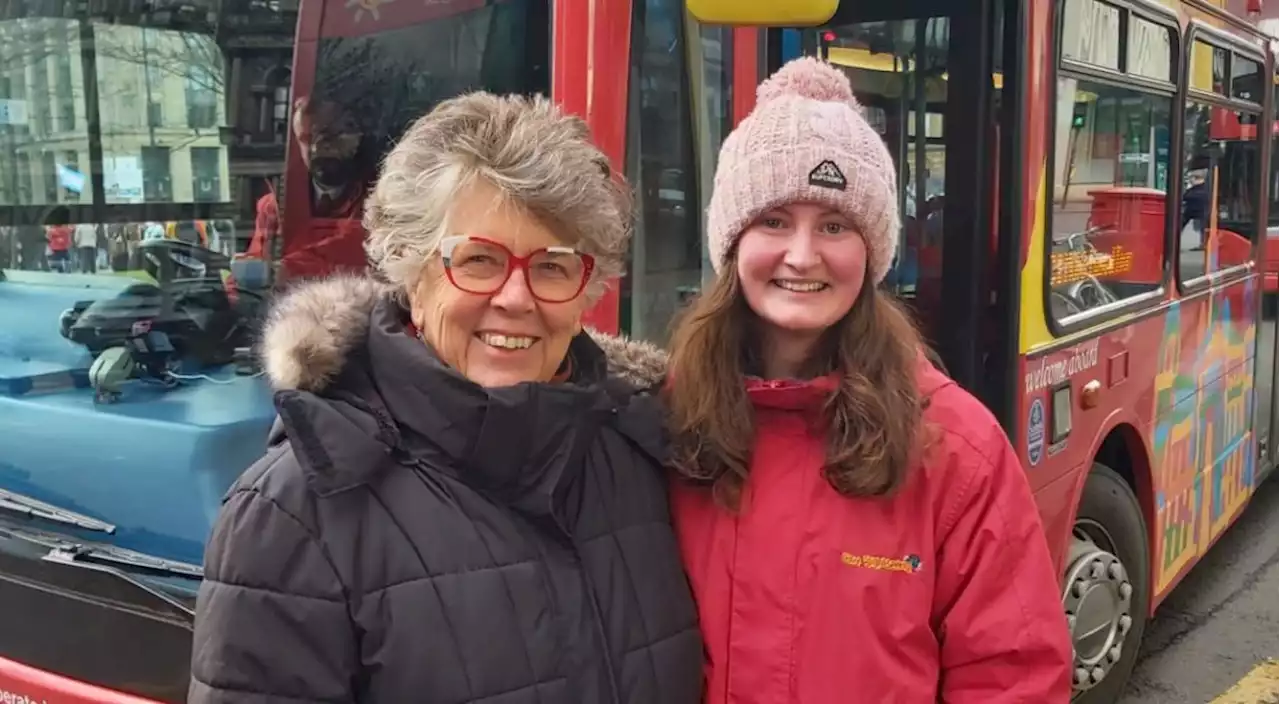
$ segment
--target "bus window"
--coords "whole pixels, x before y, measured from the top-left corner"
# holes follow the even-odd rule
[[[284,148],[269,131],[260,139],[254,108],[270,84],[260,78],[272,65],[287,73],[297,15],[263,3],[90,3],[50,0],[30,5],[0,4],[0,336],[0,431],[4,447],[0,491],[56,503],[98,518],[109,530],[82,534],[128,575],[132,565],[150,565],[130,589],[88,577],[51,578],[74,586],[80,603],[119,603],[120,609],[101,609],[102,633],[130,632],[148,643],[145,655],[114,652],[109,639],[88,633],[84,642],[39,642],[0,631],[0,654],[40,669],[160,701],[183,701],[188,681],[190,630],[172,618],[163,626],[145,625],[162,602],[193,607],[203,549],[218,497],[236,474],[259,457],[275,410],[249,350],[256,341],[263,299],[232,272],[232,259],[252,221],[248,183],[281,174]],[[0,600],[63,633],[77,630],[37,584],[0,593]],[[5,523],[13,537],[35,526]],[[2,571],[31,572],[11,561]]]
[[[871,125],[884,137],[898,168],[898,190],[902,227],[897,258],[885,281],[885,286],[914,307],[927,333],[931,331],[940,302],[941,268],[945,241],[943,221],[948,154],[945,115],[949,94],[947,71],[951,20],[944,17],[865,22],[834,27],[821,35],[826,57],[846,73]]]
[[[382,9],[382,30],[358,36],[327,36],[327,29],[347,12],[328,6],[318,47],[314,82],[310,96],[295,96],[294,134],[312,176],[312,209],[315,217],[341,217],[348,214],[349,204],[375,177],[380,160],[409,124],[446,99],[473,90],[520,94],[549,93],[550,37],[547,0],[513,0],[412,24],[395,22],[394,5]]]
[[[702,236],[703,218],[719,150],[733,123],[730,101],[732,34],[729,28],[701,26],[688,19],[681,0],[648,0],[634,4],[631,59],[636,89],[631,91],[628,122],[627,175],[637,194],[637,226],[631,248],[627,275],[620,284],[620,327],[630,336],[664,342],[677,310],[699,290],[704,277],[711,273]]]
[[[476,89],[499,93],[550,94],[550,29],[548,0],[510,0],[442,16],[439,8],[397,4],[382,6],[375,14],[337,4],[325,4],[319,42],[303,50],[315,52],[314,76],[295,76],[295,85],[310,86],[306,94],[292,96],[291,135],[297,144],[303,172],[290,171],[286,179],[289,188],[306,188],[305,212],[286,211],[282,278],[323,274],[339,268],[360,269],[364,266],[362,211],[364,198],[374,182],[382,158],[409,125],[445,99]],[[275,199],[267,198],[259,207],[261,220],[270,223]]]
[[[1260,195],[1258,188],[1263,167],[1258,131],[1261,122],[1261,105],[1252,110],[1238,104],[1225,105],[1219,95],[1229,91],[1225,81],[1214,96],[1194,92],[1186,103],[1182,173],[1181,215],[1178,224],[1177,274],[1183,283],[1245,263],[1252,258],[1251,243],[1259,230],[1256,213]],[[1219,77],[1230,75],[1229,93],[1238,101],[1261,102],[1262,63],[1213,47],[1212,73],[1215,88],[1219,88]],[[1199,70],[1197,60],[1204,52],[1192,56],[1192,74]]]
[[[1090,311],[1157,290],[1162,281],[1168,190],[1173,83],[1160,90],[1121,82],[1091,79],[1086,72],[1093,67],[1116,68],[1119,55],[1127,53],[1126,73],[1150,79],[1169,79],[1176,41],[1171,29],[1134,16],[1129,18],[1128,52],[1121,51],[1120,9],[1094,0],[1069,0],[1064,7],[1062,64],[1059,72],[1053,148],[1053,184],[1047,247],[1050,251],[1049,310],[1059,323]]]

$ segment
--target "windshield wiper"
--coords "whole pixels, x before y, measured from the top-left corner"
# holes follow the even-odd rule
[[[168,605],[189,619],[194,618],[195,605],[193,596],[185,599],[164,586],[163,582],[157,582],[147,576],[201,580],[203,571],[196,566],[149,556],[120,548],[79,545],[64,545],[51,550],[42,559],[48,562],[97,571],[112,575],[144,591]]]
[[[40,520],[91,531],[114,534],[117,529],[115,525],[78,513],[66,510],[50,504],[0,488],[0,512],[15,514],[26,518]]]
[[[164,577],[177,577],[200,580],[204,577],[201,567],[187,563],[157,557],[118,547],[75,544],[66,544],[50,552],[45,559],[51,561],[101,564]]]

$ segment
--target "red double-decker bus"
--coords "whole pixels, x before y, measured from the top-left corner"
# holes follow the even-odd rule
[[[381,157],[413,118],[462,90],[544,93],[587,120],[598,143],[637,192],[639,216],[627,271],[592,313],[596,326],[662,342],[673,316],[711,273],[700,232],[719,147],[733,125],[751,110],[758,81],[791,57],[813,53],[841,66],[899,165],[902,251],[885,285],[910,304],[949,374],[984,401],[1004,424],[1027,469],[1063,579],[1062,602],[1076,636],[1076,697],[1091,704],[1117,701],[1152,611],[1239,514],[1275,461],[1275,308],[1264,303],[1266,231],[1275,226],[1275,54],[1242,16],[1198,0],[789,0],[688,0],[543,0],[359,0],[182,2],[47,3],[48,16],[36,17],[20,2],[0,9],[0,213],[0,394],[0,439],[0,480],[0,598],[28,617],[0,635],[0,695],[70,702],[182,701],[201,548],[221,492],[259,451],[273,411],[260,378],[230,376],[236,355],[205,354],[204,381],[158,391],[89,388],[81,381],[93,357],[63,350],[55,322],[68,301],[117,292],[119,278],[164,278],[136,261],[172,249],[219,275],[231,314],[251,321],[275,290],[300,276],[362,267],[360,206]],[[107,264],[69,274],[48,267],[48,227],[96,226]],[[187,244],[170,223],[201,223],[201,239]],[[113,405],[93,404],[103,390],[119,396]]]

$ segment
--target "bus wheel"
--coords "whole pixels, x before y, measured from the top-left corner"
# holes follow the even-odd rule
[[[1074,651],[1073,702],[1077,704],[1112,704],[1120,699],[1135,663],[1148,612],[1149,557],[1147,532],[1138,500],[1123,478],[1107,466],[1095,463],[1085,483],[1067,562],[1062,599],[1072,634]]]

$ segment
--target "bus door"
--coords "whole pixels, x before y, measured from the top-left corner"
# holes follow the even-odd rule
[[[1278,453],[1276,427],[1278,391],[1275,384],[1277,369],[1277,348],[1280,344],[1277,334],[1277,269],[1280,262],[1276,254],[1280,232],[1280,167],[1280,135],[1277,131],[1276,113],[1280,108],[1280,89],[1273,85],[1270,107],[1263,124],[1270,123],[1271,132],[1268,149],[1265,191],[1268,195],[1266,202],[1266,226],[1261,244],[1262,296],[1256,338],[1255,383],[1255,406],[1258,421],[1254,425],[1259,441],[1260,478],[1276,470]],[[1273,68],[1277,61],[1273,53],[1270,60]]]
[[[923,332],[952,377],[985,400],[1002,418],[1007,415],[1013,362],[996,342],[1016,339],[1012,314],[993,314],[992,305],[1010,306],[994,295],[1000,291],[997,243],[1011,250],[1017,242],[1000,243],[995,237],[997,160],[1002,151],[996,137],[1011,130],[997,130],[1001,90],[1002,6],[991,0],[904,0],[893,3],[843,2],[827,25],[801,31],[801,46],[844,70],[872,126],[883,136],[897,165],[899,206],[902,217],[898,255],[884,285],[913,308]],[[795,30],[781,30],[769,48],[774,69],[788,58],[786,35]]]

